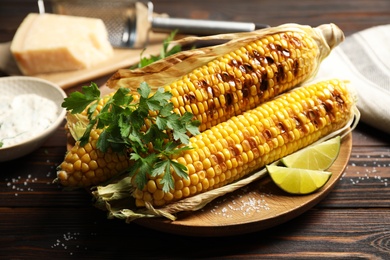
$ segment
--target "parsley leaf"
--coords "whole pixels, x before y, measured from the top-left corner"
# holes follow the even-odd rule
[[[92,100],[93,101],[99,100],[100,96],[100,91],[98,87],[95,83],[91,83],[91,85],[89,86],[84,86],[82,87],[82,91],[83,93],[77,91],[73,92],[66,98],[64,98],[64,102],[62,103],[62,107],[65,108],[73,113],[80,113],[85,110],[86,107],[91,104]]]

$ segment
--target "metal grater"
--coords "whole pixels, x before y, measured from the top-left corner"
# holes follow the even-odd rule
[[[107,29],[110,43],[116,47],[129,47],[133,46],[135,39],[135,27],[136,23],[135,4],[136,0],[112,0],[108,1],[92,0],[51,0],[53,13],[65,15],[69,15],[86,17],[99,18],[103,20]]]

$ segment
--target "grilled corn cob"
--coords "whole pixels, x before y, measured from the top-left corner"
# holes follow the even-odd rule
[[[247,110],[252,108],[296,86],[314,75],[322,59],[328,55],[332,48],[343,40],[343,33],[336,25],[329,24],[314,28],[296,25],[287,25],[264,30],[243,39],[233,40],[222,47],[210,48],[213,54],[204,50],[196,50],[175,55],[139,70],[120,70],[110,78],[106,85],[113,88],[126,86],[130,87],[139,86],[140,82],[145,81],[158,87],[167,83],[164,88],[172,93],[171,101],[174,105],[174,112],[182,115],[187,111],[192,113],[201,123],[199,130],[203,131]],[[58,179],[64,186],[84,186],[89,183],[95,185],[127,169],[128,164],[122,163],[122,168],[118,167],[115,171],[107,172],[104,177],[96,178],[96,171],[101,171],[100,165],[95,169],[73,167],[75,157],[83,158],[78,154],[82,149],[77,141],[76,148],[70,150],[61,164],[58,171]],[[193,61],[194,57],[204,63],[210,60],[205,66]],[[76,140],[81,136],[76,134],[70,125],[70,130]],[[166,69],[166,64],[171,62],[175,64]],[[96,107],[97,112],[102,104]],[[88,171],[88,177],[84,176]]]
[[[133,196],[136,200],[136,205],[142,207],[147,202],[155,206],[160,206],[231,183],[260,168],[312,143],[330,133],[344,126],[351,117],[354,98],[348,91],[345,82],[337,80],[331,80],[295,89],[238,116],[232,118],[190,138],[190,144],[194,149],[186,151],[174,158],[188,168],[188,179],[180,178],[173,171],[173,177],[175,181],[175,188],[166,193],[162,191],[160,181],[162,176],[149,179],[144,189],[135,189]]]
[[[222,46],[216,46],[212,51],[195,49],[188,52],[183,52],[151,65],[138,70],[120,70],[111,77],[107,84],[110,88],[121,87],[138,87],[142,81],[146,81],[150,86],[163,87],[173,95],[171,101],[174,105],[174,112],[182,115],[187,111],[192,113],[201,123],[199,130],[203,131],[215,125],[256,106],[267,100],[296,86],[316,74],[320,62],[330,53],[331,49],[338,45],[344,38],[342,31],[332,23],[315,28],[297,25],[287,25],[263,30]],[[202,63],[194,61],[193,56],[197,59]],[[175,63],[172,67],[170,63]]]

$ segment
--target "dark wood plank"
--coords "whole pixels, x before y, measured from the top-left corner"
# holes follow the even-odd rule
[[[213,238],[207,238],[180,236],[158,232],[141,227],[133,223],[125,224],[119,220],[108,220],[104,213],[92,208],[44,208],[32,210],[28,208],[0,208],[0,257],[11,258],[38,258],[50,255],[55,255],[61,259],[69,257],[85,257],[89,259],[138,258],[151,258],[155,259],[193,257],[197,258],[208,257],[216,257],[262,259],[288,259],[296,257],[305,257],[319,259],[355,259],[359,258],[368,259],[386,259],[389,255],[388,241],[390,237],[390,216],[387,210],[375,209],[371,210],[361,209],[352,211],[348,210],[312,210],[289,222],[268,230],[240,236]]]
[[[40,148],[34,153],[13,161],[1,163],[0,190],[1,197],[0,206],[5,207],[55,207],[59,206],[64,207],[85,206],[89,204],[91,198],[85,190],[81,189],[70,191],[57,184],[53,183],[56,176],[56,169],[63,159],[66,151],[65,144],[60,146],[54,147],[49,146]]]

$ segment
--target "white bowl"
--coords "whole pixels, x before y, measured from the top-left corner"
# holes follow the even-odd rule
[[[8,77],[0,77],[0,97],[8,96],[12,98],[22,94],[35,94],[53,101],[57,107],[57,118],[51,125],[40,132],[21,142],[13,145],[0,147],[0,162],[12,160],[26,155],[41,147],[45,140],[63,123],[66,112],[61,106],[67,94],[58,86],[48,81],[33,77],[21,76],[10,76]]]

